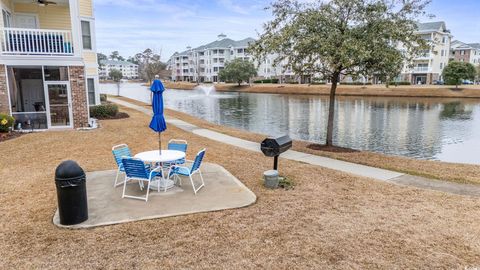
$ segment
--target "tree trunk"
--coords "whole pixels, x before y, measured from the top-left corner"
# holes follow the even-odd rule
[[[120,83],[118,80],[117,85],[117,96],[120,96]]]
[[[335,104],[335,100],[337,84],[338,84],[339,74],[338,72],[335,72],[332,77],[332,83],[330,91],[329,104],[328,124],[327,125],[327,134],[326,145],[328,146],[332,146],[333,144],[333,134],[334,124]]]

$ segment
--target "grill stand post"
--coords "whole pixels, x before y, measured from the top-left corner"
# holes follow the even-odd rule
[[[278,161],[279,155],[278,155],[274,157],[274,170],[278,171]]]

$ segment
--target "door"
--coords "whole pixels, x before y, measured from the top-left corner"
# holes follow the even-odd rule
[[[38,27],[37,22],[37,18],[35,15],[25,14],[16,14],[15,17],[15,27],[18,28],[22,28],[37,29]]]
[[[44,96],[44,92],[43,81],[40,79],[22,79],[20,82],[23,91],[21,96],[22,100],[23,108],[24,111],[32,112],[45,111],[44,100],[45,100]]]
[[[50,128],[69,128],[73,126],[72,119],[71,101],[70,92],[70,87],[68,82],[46,82],[46,88],[48,99],[48,109],[47,107],[48,115],[48,122]]]

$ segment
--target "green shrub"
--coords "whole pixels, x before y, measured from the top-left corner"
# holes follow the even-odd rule
[[[119,110],[117,105],[110,103],[106,103],[108,104],[103,104],[95,106],[91,106],[90,109],[90,116],[94,118],[101,119],[110,118],[115,117],[118,113]]]
[[[100,100],[102,103],[107,102],[107,95],[105,94],[100,94]]]
[[[13,128],[15,121],[15,120],[12,116],[4,114],[0,114],[0,132],[8,132],[10,128]]]
[[[411,82],[407,81],[402,81],[394,82],[396,81],[392,81],[388,83],[390,84],[388,85],[411,85]]]
[[[277,84],[279,81],[279,79],[264,79],[262,80],[255,80],[254,83],[272,83]]]
[[[368,83],[358,82],[342,82],[339,84],[344,85],[370,85],[373,83],[367,82]]]

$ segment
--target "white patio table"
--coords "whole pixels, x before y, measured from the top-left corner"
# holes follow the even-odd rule
[[[172,163],[177,160],[185,158],[185,153],[181,151],[171,150],[161,150],[161,155],[159,150],[154,150],[152,151],[142,152],[135,155],[134,157],[142,160],[147,163]],[[168,172],[164,172],[162,168],[162,178],[159,180],[151,182],[150,189],[157,190],[160,188],[160,190],[171,189],[174,185],[174,181],[168,179]]]

